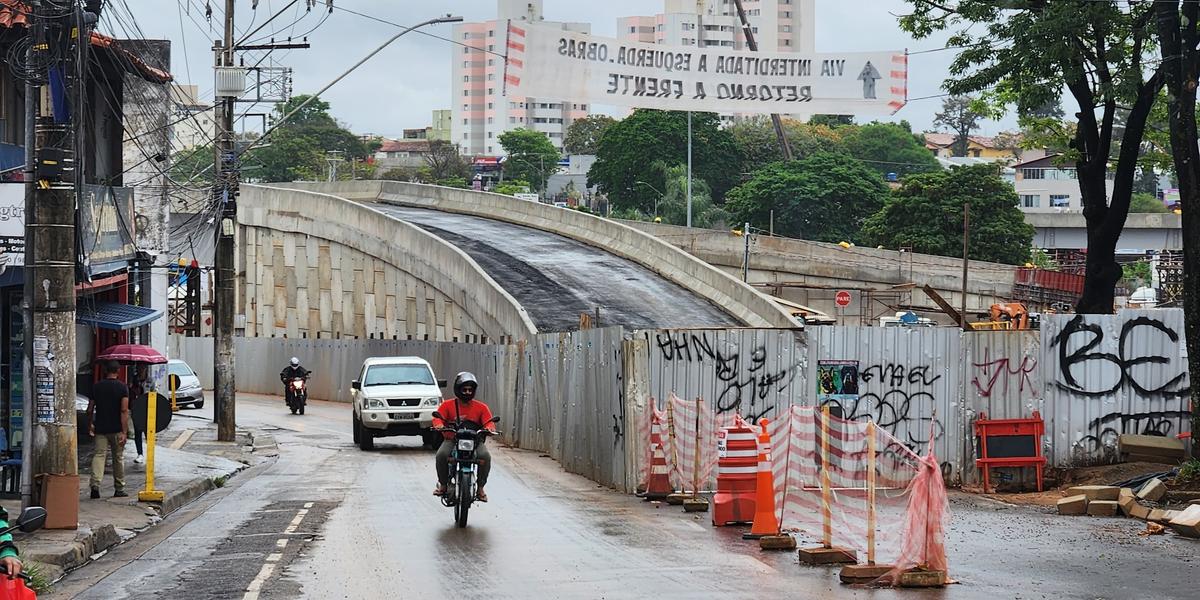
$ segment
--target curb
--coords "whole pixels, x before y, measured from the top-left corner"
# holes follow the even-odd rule
[[[46,551],[21,553],[21,558],[56,570],[53,580],[59,579],[58,573],[73,570],[91,561],[95,555],[102,553],[122,542],[122,538],[111,523],[78,534],[73,542],[60,545]]]
[[[163,501],[158,506],[160,517],[165,517],[217,487],[211,478],[194,478],[181,488],[165,496]]]

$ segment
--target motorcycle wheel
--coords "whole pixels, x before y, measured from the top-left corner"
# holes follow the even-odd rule
[[[301,402],[303,403],[300,403],[298,411],[301,416],[305,413],[305,403]]]
[[[457,489],[459,495],[455,510],[456,525],[460,528],[465,528],[467,524],[470,505],[473,499],[471,496],[472,491],[471,473],[460,473]]]

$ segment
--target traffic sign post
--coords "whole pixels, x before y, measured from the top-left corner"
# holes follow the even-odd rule
[[[851,292],[844,290],[839,290],[835,296],[835,302],[838,307],[843,308],[849,306],[852,300]]]

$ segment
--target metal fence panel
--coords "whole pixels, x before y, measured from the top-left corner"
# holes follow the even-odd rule
[[[821,360],[858,361],[858,400],[828,402],[846,418],[857,420],[874,420],[879,426],[920,454],[928,452],[931,440],[947,480],[960,481],[963,465],[965,409],[961,382],[962,360],[960,331],[948,328],[854,327],[813,327],[808,330],[810,337],[809,378],[813,383],[810,397],[815,405],[819,364]]]
[[[1059,467],[1116,461],[1118,436],[1125,433],[1174,436],[1188,429],[1188,378],[1182,309],[1125,310],[1116,315],[1047,315],[1042,322],[1041,363],[1043,367],[1044,391],[1051,462]]]
[[[649,348],[649,372],[651,393],[660,403],[672,393],[684,399],[702,398],[709,402],[717,415],[733,411],[752,421],[785,413],[792,404],[805,404],[808,376],[807,366],[808,357],[806,335],[801,331],[770,329],[734,329],[722,330],[705,329],[701,330],[652,330],[637,333],[646,338]]]

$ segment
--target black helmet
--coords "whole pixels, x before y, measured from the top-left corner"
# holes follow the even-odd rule
[[[471,372],[460,372],[456,377],[454,381],[453,387],[455,395],[459,400],[468,401],[474,399],[476,393],[479,387],[477,379]],[[463,387],[469,385],[473,388],[469,395],[464,394]]]

